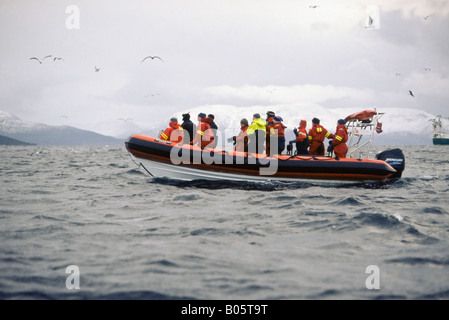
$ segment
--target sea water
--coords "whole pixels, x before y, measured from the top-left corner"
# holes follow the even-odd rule
[[[406,158],[406,166],[402,178],[391,183],[331,186],[322,186],[306,183],[282,184],[274,182],[258,183],[179,182],[163,179],[154,179],[132,161],[124,146],[112,147],[59,147],[31,146],[23,147],[0,146],[0,299],[213,299],[292,300],[309,299],[449,299],[449,146],[400,146]],[[392,147],[373,147],[371,157],[376,153]]]

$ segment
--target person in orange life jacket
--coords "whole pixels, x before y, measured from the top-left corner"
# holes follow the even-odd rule
[[[190,114],[188,113],[182,115],[183,119],[183,124],[182,122],[181,126],[186,132],[184,135],[184,139],[183,143],[188,144],[190,144],[193,140],[195,136],[196,132],[196,126],[190,119]]]
[[[320,120],[316,118],[312,118],[312,127],[309,131],[308,136],[310,144],[309,149],[309,154],[314,155],[320,155],[324,156],[324,140],[325,138],[329,138],[330,134],[324,127],[320,125]]]
[[[267,114],[266,123],[266,137],[265,141],[266,147],[266,153],[269,154],[270,154],[270,133],[272,132],[271,130],[274,124],[274,120],[275,114],[273,111],[267,111],[266,116]]]
[[[348,147],[347,147],[346,143],[348,139],[348,133],[347,129],[345,125],[346,124],[345,120],[341,119],[339,119],[337,123],[337,126],[335,134],[331,134],[329,138],[332,139],[329,143],[330,148],[328,148],[328,151],[334,151],[336,158],[345,158],[348,151]]]
[[[243,118],[240,122],[240,132],[238,136],[233,136],[232,138],[228,139],[229,142],[234,141],[235,147],[235,151],[240,152],[248,152],[248,140],[247,131],[249,124],[247,119]]]
[[[178,123],[177,118],[171,118],[169,122],[169,126],[160,136],[161,140],[163,140],[175,142],[181,142],[183,139],[183,129]]]
[[[285,148],[285,130],[287,127],[282,123],[283,119],[279,116],[275,116],[273,119],[273,124],[271,128],[270,129],[270,134],[278,138],[278,148],[277,153],[281,155]]]
[[[199,145],[202,149],[206,147],[212,147],[214,138],[214,136],[210,126],[212,119],[208,117],[207,118],[205,113],[200,113],[198,114],[198,118],[199,124],[198,122],[196,134],[194,139],[192,142],[193,145]]]
[[[309,141],[306,129],[307,124],[307,120],[301,120],[298,129],[294,128],[294,132],[296,136],[295,142],[296,144],[296,154],[302,155],[306,155],[309,154],[308,148],[309,146]]]
[[[215,148],[216,146],[218,141],[217,137],[218,127],[214,121],[215,118],[213,114],[210,114],[206,116],[212,119],[212,123],[211,121],[210,126],[214,136],[214,142],[213,147]]]

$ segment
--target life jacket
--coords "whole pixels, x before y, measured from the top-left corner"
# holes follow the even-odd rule
[[[163,140],[175,142],[181,142],[183,139],[183,128],[175,121],[171,121],[169,122],[169,126],[161,135],[161,139]]]
[[[254,119],[250,126],[249,126],[247,130],[247,134],[248,136],[254,134],[256,130],[261,130],[266,131],[266,124],[264,120],[260,118],[255,118],[257,119]]]
[[[298,134],[295,140],[297,142],[301,142],[308,138],[307,132],[306,129],[307,121],[305,120],[301,120],[300,125],[298,128]]]
[[[280,137],[284,137],[285,135],[285,130],[287,127],[281,122],[274,122],[273,125],[270,130],[270,133],[275,136]],[[277,129],[277,134],[276,132]]]
[[[324,127],[319,124],[313,124],[312,128],[309,131],[308,135],[309,139],[312,144],[317,143],[323,143],[324,139],[329,137],[330,135],[330,133]]]
[[[218,127],[212,118],[211,118],[212,120],[209,124],[211,129],[213,133],[214,138],[214,142],[213,147],[215,148],[217,144],[218,140],[217,141]]]
[[[197,143],[203,148],[209,145],[214,139],[214,135],[212,130],[210,126],[210,123],[214,120],[208,116],[200,121],[197,127],[197,130],[193,144]]]
[[[236,138],[235,150],[241,152],[246,152],[247,150],[248,139],[247,132],[248,126],[243,126],[242,124],[241,129],[241,130],[239,134]]]
[[[273,128],[274,122],[273,124],[274,117],[268,117],[266,121],[266,133],[267,139],[269,139],[270,131],[271,133],[271,128]]]
[[[337,126],[336,132],[334,135],[330,135],[333,140],[333,144],[332,142],[334,148],[333,150],[336,157],[341,158],[345,158],[348,151],[348,147],[347,147],[346,143],[348,139],[348,133],[347,129],[344,124]]]
[[[348,132],[344,124],[340,125],[338,125],[336,129],[336,133],[330,136],[333,140],[333,143],[332,143],[334,147],[338,145],[339,144],[346,143],[348,139]]]
[[[313,124],[312,128],[309,131],[308,136],[310,144],[309,149],[309,154],[314,155],[324,155],[324,146],[323,142],[325,138],[329,138],[330,134],[324,127],[319,124]]]

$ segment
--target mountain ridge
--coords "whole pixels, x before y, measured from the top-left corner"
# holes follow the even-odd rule
[[[25,122],[16,116],[0,110],[0,135],[5,136],[11,139],[19,140],[28,143],[38,145],[74,146],[79,145],[85,146],[90,145],[94,146],[99,145],[123,145],[124,141],[116,138],[91,131],[79,129],[74,127],[66,126],[53,126],[40,123],[35,123]]]
[[[8,137],[9,136],[0,135],[0,145],[11,145],[15,146],[24,145],[37,145],[35,144],[26,142]]]
[[[122,144],[130,136],[137,133],[152,136],[157,136],[159,131],[167,129],[169,117],[178,117],[178,123],[182,123],[182,114],[190,112],[191,120],[196,124],[198,113],[214,114],[221,136],[230,137],[238,134],[240,120],[245,117],[251,123],[253,113],[259,113],[263,119],[269,110],[283,117],[286,127],[286,137],[287,141],[294,138],[293,133],[293,128],[298,126],[300,120],[304,118],[307,122],[307,128],[311,128],[311,119],[315,117],[319,118],[323,126],[331,132],[335,130],[337,120],[359,111],[376,109],[380,113],[385,113],[380,120],[383,124],[383,133],[373,135],[373,145],[432,145],[432,126],[429,121],[436,116],[423,110],[400,108],[388,108],[384,110],[375,107],[357,108],[339,108],[329,109],[316,104],[304,103],[293,103],[281,105],[256,105],[243,108],[232,105],[201,105],[174,113],[166,119],[159,119],[150,123],[140,124],[134,121],[129,121],[117,123],[117,121],[103,122],[96,126],[95,131],[84,130],[68,126],[51,126],[39,123],[24,122],[14,115],[0,111],[0,134],[16,139],[37,144],[67,145],[106,144]]]

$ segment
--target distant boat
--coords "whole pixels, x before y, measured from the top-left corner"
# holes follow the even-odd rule
[[[443,130],[443,127],[441,119],[445,119],[449,120],[449,118],[439,115],[432,119],[428,120],[431,121],[433,126],[433,136],[432,134],[433,140],[433,145],[449,145],[449,130]]]

